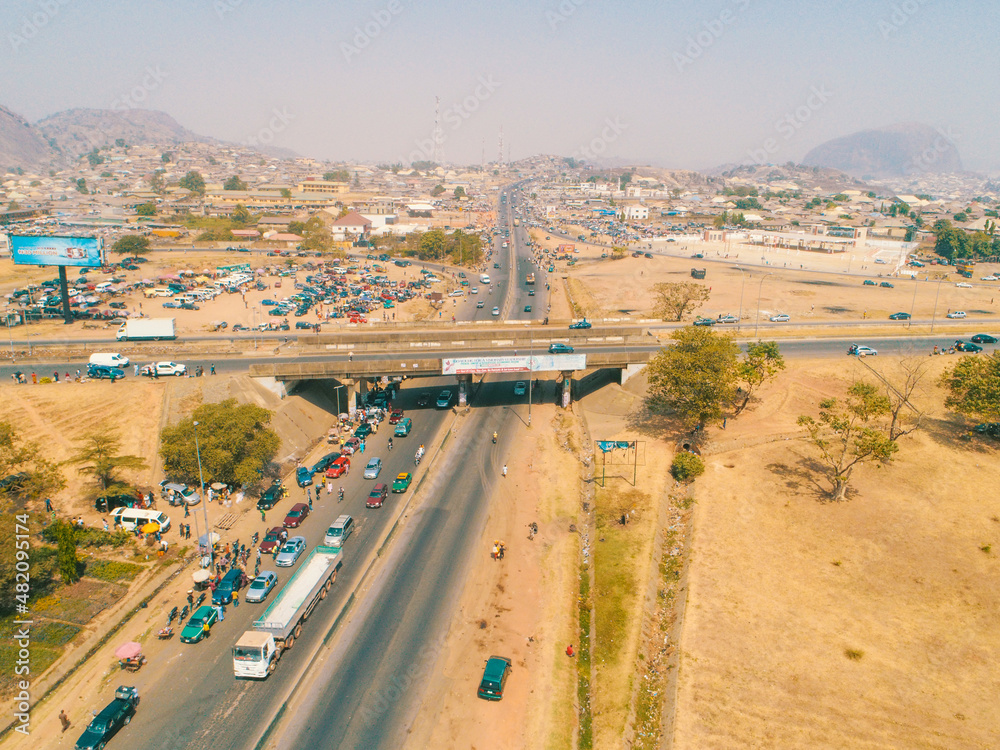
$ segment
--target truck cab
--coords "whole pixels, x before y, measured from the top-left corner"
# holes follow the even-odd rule
[[[280,657],[280,652],[271,633],[256,631],[245,631],[233,647],[234,671],[236,677],[259,678],[264,678],[274,670]]]

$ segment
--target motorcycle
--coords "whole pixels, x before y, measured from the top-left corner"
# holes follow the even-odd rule
[[[495,444],[497,443],[497,433],[494,433],[492,437],[492,443]]]

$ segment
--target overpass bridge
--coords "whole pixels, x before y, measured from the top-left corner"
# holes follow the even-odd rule
[[[450,374],[458,379],[459,405],[464,405],[473,376],[496,372],[523,373],[528,377],[544,372],[557,372],[563,386],[563,404],[568,406],[574,376],[584,371],[613,368],[620,370],[623,382],[640,370],[657,346],[648,331],[631,327],[614,327],[583,329],[556,329],[549,326],[492,326],[472,329],[452,330],[361,331],[298,337],[299,355],[297,361],[253,364],[250,369],[251,376],[271,381],[273,387],[284,396],[300,380],[334,380],[348,388],[350,402],[356,402],[374,382],[388,378],[438,377]],[[547,351],[552,343],[565,344],[573,348],[573,354],[551,354]]]

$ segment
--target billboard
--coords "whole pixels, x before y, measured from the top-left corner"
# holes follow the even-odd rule
[[[442,375],[452,375],[519,372],[568,371],[586,369],[586,354],[543,354],[530,356],[511,356],[448,358],[442,360]]]
[[[11,256],[15,264],[28,265],[96,267],[102,266],[102,243],[101,238],[49,236],[34,236],[10,235]]]

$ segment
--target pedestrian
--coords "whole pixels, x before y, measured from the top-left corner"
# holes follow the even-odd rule
[[[727,419],[728,418],[724,418],[722,426],[723,429],[726,429]]]
[[[103,527],[103,531],[108,533],[109,529],[107,519],[102,519]]]
[[[32,382],[33,384],[37,384],[37,376],[35,372],[32,372]]]
[[[210,626],[207,620],[203,622],[202,631],[205,638],[209,637],[210,633]]]
[[[348,357],[350,363],[353,359],[353,350],[349,351],[349,355]]]
[[[567,646],[566,652],[567,656],[572,657],[575,655],[574,646],[571,644]]]
[[[232,599],[234,608],[238,608],[239,604],[239,598],[238,591],[234,590],[232,595]]]
[[[136,364],[134,366],[134,376],[136,376],[137,377],[139,373],[139,366],[140,365]]]
[[[261,553],[262,555],[260,548],[258,547],[256,551],[256,562],[258,567],[261,559]]]
[[[81,372],[78,368],[76,371],[76,380],[79,381],[81,380]]]
[[[185,518],[189,517],[190,513],[189,511],[189,507],[185,502],[184,509],[184,516]]]
[[[308,502],[310,511],[314,510],[313,509],[313,500],[312,493],[308,493]],[[317,489],[317,497],[318,495],[318,487]]]
[[[365,440],[361,440],[360,443],[360,448],[362,455],[365,451],[365,449],[366,445]]]
[[[219,605],[218,609],[219,613],[219,622],[224,621],[225,613],[225,609],[224,605]]]
[[[504,464],[502,470],[502,476],[505,477],[507,476],[507,466],[508,465]]]
[[[71,725],[71,723],[67,715],[64,710],[61,710],[58,716],[61,723],[63,733],[69,729]]]
[[[210,373],[211,375],[215,375],[216,373],[216,371],[214,363],[212,363],[210,369]]]
[[[260,509],[261,517],[261,521],[264,522],[266,521],[265,512],[265,510],[264,509]]]
[[[51,499],[50,498],[46,498],[45,503],[45,510],[48,514],[48,512],[52,512],[53,508]]]

